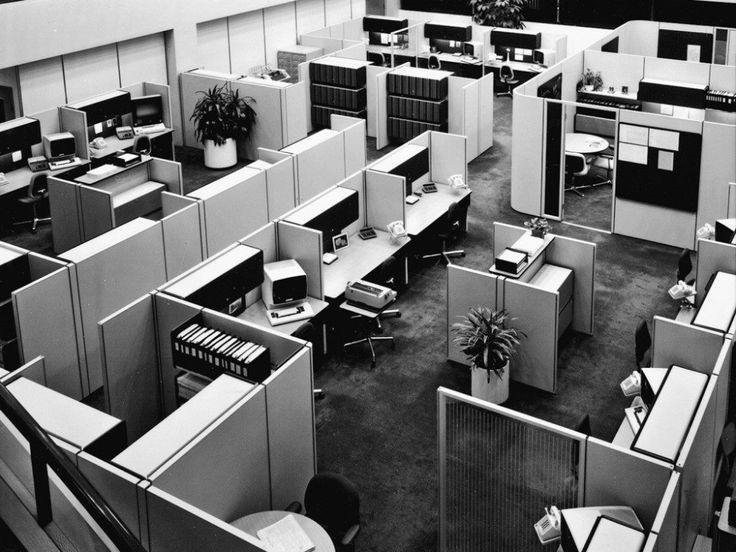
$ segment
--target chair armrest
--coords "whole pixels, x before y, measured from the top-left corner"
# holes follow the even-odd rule
[[[355,524],[348,529],[341,540],[341,545],[347,545],[351,543],[358,533],[360,529],[360,524]]]
[[[283,510],[290,512],[297,513],[301,513],[302,511],[302,506],[300,502],[299,501],[295,501],[291,503]]]

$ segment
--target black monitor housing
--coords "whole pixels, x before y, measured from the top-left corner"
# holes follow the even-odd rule
[[[152,94],[131,99],[132,105],[133,126],[142,126],[156,124],[163,122],[163,104],[161,94]]]
[[[322,232],[323,252],[333,252],[332,237],[338,234],[359,218],[359,195],[356,190],[352,190],[350,194],[304,223],[303,226]]]
[[[399,18],[376,16],[365,16],[363,19],[363,31],[371,33],[391,33],[408,27],[408,20]]]
[[[725,219],[721,220],[716,220],[715,225],[715,240],[724,243],[731,243],[736,235],[736,219]]]
[[[429,148],[425,147],[412,156],[390,170],[388,173],[400,176],[405,177],[405,196],[411,195],[413,191],[413,183],[421,177],[429,172]]]
[[[111,136],[114,132],[115,127],[122,125],[122,117],[130,113],[132,109],[131,102],[131,96],[129,92],[121,90],[117,90],[99,97],[90,99],[73,105],[72,107],[85,112],[87,119],[87,124],[88,138],[91,140],[97,137],[104,137]]]

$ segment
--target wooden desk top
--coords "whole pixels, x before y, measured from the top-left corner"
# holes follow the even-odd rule
[[[702,301],[692,322],[693,325],[721,332],[727,332],[732,322],[736,308],[736,275],[720,271],[715,274],[708,292]]]
[[[350,237],[350,246],[338,252],[338,259],[329,265],[323,265],[323,293],[326,299],[333,300],[343,295],[347,282],[360,279],[378,267],[386,259],[397,252],[408,242],[410,238],[403,238],[396,242],[392,241],[389,234],[384,231],[376,229],[377,238],[366,240],[361,239],[355,234]]]
[[[422,193],[420,200],[412,205],[405,205],[405,217],[407,233],[411,236],[417,236],[446,213],[451,203],[455,202],[459,202],[471,194],[471,190],[467,188],[458,190],[454,190],[447,184],[436,183],[437,192],[431,193]]]
[[[267,310],[262,300],[258,301],[244,310],[238,317],[239,319],[254,323],[264,327],[270,328],[280,333],[287,335],[291,335],[303,324],[311,319],[303,319],[288,323],[272,326],[269,321],[266,312]],[[311,307],[315,317],[328,307],[328,303],[319,299],[308,296],[306,300]]]
[[[233,526],[257,538],[257,532],[289,515],[293,516],[315,546],[315,552],[335,552],[335,548],[329,535],[321,526],[311,519],[300,514],[283,511],[267,511],[250,514],[240,518],[230,523]]]

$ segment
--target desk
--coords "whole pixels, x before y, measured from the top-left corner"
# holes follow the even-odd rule
[[[417,236],[447,213],[450,204],[454,202],[459,203],[465,201],[469,204],[470,200],[471,190],[467,188],[456,190],[452,189],[448,184],[435,183],[438,192],[430,193],[423,193],[419,201],[411,205],[406,205],[405,210],[406,232],[411,236]],[[466,229],[466,224],[463,224],[463,229]]]
[[[609,146],[609,142],[603,138],[594,135],[581,133],[566,133],[565,138],[565,152],[578,153],[586,155],[593,155],[605,151]]]
[[[64,174],[67,170],[78,169],[88,164],[88,160],[82,158],[81,164],[53,171],[47,170],[33,172],[26,166],[17,169],[4,174],[9,184],[0,185],[0,196],[14,192],[18,190],[27,188],[33,174],[46,174],[50,176],[58,176]]]
[[[292,515],[296,520],[315,546],[315,552],[335,552],[335,548],[329,535],[320,525],[311,519],[303,515],[284,511],[266,511],[247,515],[231,522],[231,525],[257,538],[257,531],[262,529],[280,520],[288,515]]]
[[[430,56],[436,56],[440,63],[440,67],[436,68],[437,70],[451,71],[457,76],[469,78],[480,78],[483,74],[483,65],[480,59],[462,55],[454,55],[450,53],[437,52],[439,53],[423,52],[417,55],[417,67],[428,68],[428,64]]]
[[[360,279],[374,270],[385,260],[396,253],[410,241],[408,238],[403,238],[397,242],[392,241],[389,234],[384,231],[376,229],[377,238],[362,241],[356,234],[350,236],[350,246],[338,252],[338,259],[329,265],[323,265],[323,276],[324,296],[328,301],[335,300],[343,295],[348,281],[354,281]]]
[[[238,317],[239,319],[254,323],[286,335],[291,335],[303,324],[318,317],[328,306],[327,302],[311,297],[307,297],[306,301],[312,308],[314,315],[310,318],[300,320],[280,325],[272,326],[268,320],[265,306],[262,300],[259,300],[245,309]]]
[[[718,271],[714,276],[708,292],[701,302],[696,314],[692,321],[693,325],[725,333],[729,329],[736,310],[736,275]]]
[[[112,135],[105,138],[106,147],[101,149],[88,148],[89,154],[94,164],[99,164],[99,161],[111,156],[121,150],[130,150],[134,143],[134,138],[121,140],[116,135]],[[173,129],[168,129],[152,134],[148,134],[151,141],[151,156],[173,160]]]

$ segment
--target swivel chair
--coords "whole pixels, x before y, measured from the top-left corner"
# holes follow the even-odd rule
[[[651,337],[646,320],[641,319],[637,324],[635,332],[635,352],[636,366],[637,370],[641,368],[646,354],[651,346]]]
[[[428,59],[428,68],[431,69],[441,69],[441,63],[439,58],[438,55],[432,54],[431,53]]]
[[[565,188],[565,192],[571,191],[583,198],[584,194],[579,191],[580,186],[576,186],[576,177],[584,176],[588,174],[590,168],[586,158],[583,154],[572,152],[565,152],[565,172],[570,175],[570,186]]]
[[[27,195],[22,197],[18,198],[18,202],[26,206],[31,205],[33,219],[24,221],[14,222],[14,226],[26,224],[31,224],[31,231],[35,233],[39,223],[50,222],[52,218],[39,218],[38,215],[37,207],[40,202],[48,198],[47,174],[43,173],[39,173],[32,176],[27,189]]]
[[[496,95],[497,97],[502,96],[512,96],[512,85],[516,84],[520,81],[516,78],[513,70],[508,64],[503,64],[500,69],[499,77],[502,83],[506,85],[506,90],[497,92]]]
[[[149,135],[142,134],[135,137],[133,142],[132,151],[139,154],[145,155],[149,155],[152,150],[152,146],[151,141]]]
[[[377,66],[386,66],[391,65],[387,61],[386,56],[381,52],[374,52],[368,51],[366,54],[367,60]]]
[[[317,361],[321,358],[320,349],[318,342],[319,338],[319,333],[311,321],[306,321],[299,326],[291,335],[296,338],[309,342],[312,346],[312,356],[314,360],[316,369],[318,363]],[[319,388],[313,390],[314,398],[320,399],[324,398],[325,394],[323,390]]]
[[[686,280],[690,274],[693,267],[690,255],[690,250],[686,248],[682,250],[680,255],[678,259],[678,268],[676,277],[678,282],[681,281],[685,281],[689,285],[693,285],[695,279]]]
[[[436,235],[439,240],[441,240],[442,248],[440,252],[422,255],[422,259],[443,258],[449,265],[451,257],[465,257],[465,251],[461,249],[448,251],[446,247],[448,241],[456,237],[463,232],[463,226],[462,222],[465,212],[456,201],[449,205],[448,210],[442,223],[442,227]]]

